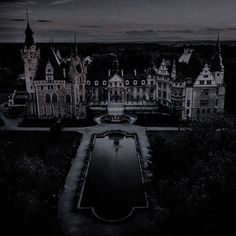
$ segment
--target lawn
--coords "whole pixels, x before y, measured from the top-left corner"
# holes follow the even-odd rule
[[[72,159],[74,158],[81,139],[81,135],[74,132],[63,132],[56,136],[49,132],[31,132],[1,131],[0,134],[0,186],[1,190],[0,195],[0,218],[2,225],[1,231],[6,235],[45,236],[43,235],[58,236],[63,235],[57,220],[57,205],[61,190],[62,191],[66,176],[70,168]]]

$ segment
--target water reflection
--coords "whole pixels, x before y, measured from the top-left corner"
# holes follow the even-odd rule
[[[141,174],[139,166],[139,162],[137,154],[135,141],[133,137],[127,137],[121,133],[112,133],[102,137],[97,137],[96,139],[94,148],[89,167],[89,169],[85,184],[81,202],[79,207],[84,208],[89,207],[94,208],[94,212],[100,217],[113,220],[122,218],[130,214],[133,207],[142,207],[146,205],[146,201],[144,191],[142,184]]]

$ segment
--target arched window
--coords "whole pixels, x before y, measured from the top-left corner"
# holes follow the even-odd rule
[[[71,103],[71,97],[68,93],[66,96],[66,103],[69,104]]]
[[[45,99],[47,103],[51,102],[51,99],[50,94],[47,93],[45,97]]]
[[[53,94],[52,97],[52,102],[55,102],[53,103],[57,102],[57,96],[54,92]]]

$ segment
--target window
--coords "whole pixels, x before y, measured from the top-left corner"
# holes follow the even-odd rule
[[[58,90],[60,90],[60,85],[58,85]]]
[[[54,92],[53,94],[52,97],[52,102],[55,102],[53,103],[57,102],[57,96]]]
[[[41,85],[41,90],[43,90],[43,85]]]
[[[150,84],[153,85],[154,85],[154,81],[150,81]]]
[[[212,81],[208,80],[207,83],[207,85],[211,85]]]
[[[66,103],[69,104],[71,103],[71,97],[68,93],[66,96]]]
[[[95,83],[96,87],[98,85],[98,81],[96,79]]]
[[[134,80],[133,83],[133,85],[137,85],[137,80]]]
[[[166,91],[163,91],[163,98],[166,99],[167,98],[167,94]]]
[[[158,90],[158,97],[161,98],[161,90]]]
[[[50,73],[52,71],[51,68],[48,68],[48,73]]]
[[[210,113],[210,109],[207,109],[207,113]]]
[[[187,107],[190,107],[190,100],[187,100]]]
[[[106,81],[104,79],[103,83],[104,87],[106,85]]]
[[[204,114],[205,113],[205,109],[202,109],[202,114]]]
[[[187,109],[187,116],[189,113],[189,109]]]
[[[204,85],[204,81],[202,80],[200,80],[200,85]]]
[[[161,89],[162,85],[160,81],[158,84],[158,88],[159,86]]]
[[[32,76],[30,76],[30,80],[32,80]]]
[[[50,86],[48,84],[47,88],[48,86],[48,90],[50,90]]]
[[[129,81],[127,79],[125,82],[126,85],[129,85]]]
[[[197,114],[200,114],[200,109],[197,109]]]
[[[216,99],[215,105],[218,106],[218,99]]]
[[[45,97],[45,101],[48,103],[52,101],[51,100],[50,94],[47,93]]]
[[[51,85],[51,90],[53,90],[53,85]]]
[[[90,81],[87,81],[87,85],[90,85]]]
[[[166,83],[163,83],[163,88],[166,89]]]
[[[145,85],[145,80],[142,80],[142,85]]]
[[[201,108],[203,106],[208,106],[208,100],[200,100],[200,104]]]

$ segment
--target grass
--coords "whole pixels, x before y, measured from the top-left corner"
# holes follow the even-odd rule
[[[73,132],[66,132],[62,133],[58,136],[54,136],[49,132],[32,132],[0,131],[0,187],[2,191],[0,193],[0,219],[3,226],[0,231],[7,235],[29,235],[40,236],[47,235],[56,236],[64,235],[57,220],[57,206],[60,192],[63,188],[66,176],[70,168],[72,159],[74,158],[81,138],[80,134]]]

